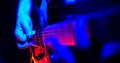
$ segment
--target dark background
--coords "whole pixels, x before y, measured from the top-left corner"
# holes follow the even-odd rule
[[[18,4],[18,0],[5,0],[0,2],[2,7],[0,8],[1,12],[0,13],[1,17],[0,18],[1,18],[0,23],[0,33],[1,31],[0,38],[0,53],[2,54],[0,54],[2,58],[4,63],[27,63],[27,61],[29,58],[29,49],[24,50],[20,50],[18,49],[16,44],[15,44],[14,31],[16,19],[17,8]],[[89,6],[90,5],[94,6],[90,8],[87,8],[88,4],[83,4],[84,5],[80,4],[84,7],[79,7],[79,10],[73,10],[74,8],[68,12],[66,12],[70,9],[69,7],[73,8],[72,7],[72,6],[67,7],[67,6],[60,3],[61,2],[57,0],[53,0],[52,3],[48,4],[53,7],[49,9],[49,24],[53,24],[59,22],[60,22],[66,18],[63,17],[67,14],[76,14],[74,13],[84,14],[92,12],[97,11],[97,9],[101,8],[107,0],[103,0],[102,2],[96,1],[100,3],[98,4],[100,5],[97,4],[94,5],[92,4],[96,2],[95,1],[91,1],[91,4],[89,2]],[[83,59],[83,61],[86,61],[86,59],[90,61],[92,61],[96,62],[95,63],[99,61],[98,59],[95,59],[97,56],[98,55],[99,51],[96,51],[102,46],[98,44],[96,45],[94,42],[98,41],[95,37],[94,35],[97,35],[93,33],[97,31],[94,31],[98,28],[94,28],[98,25],[92,23],[94,23],[94,18],[91,23],[94,24],[90,26],[94,29],[96,29],[91,31],[94,32],[91,34],[94,34],[91,40],[94,43],[92,48],[97,48],[98,46],[98,49],[92,49],[92,53],[93,52],[96,54],[96,57],[92,56],[90,55],[90,51],[82,51],[81,53],[81,48],[80,50],[77,46],[75,47],[71,47],[71,51],[72,50],[74,54],[75,52],[76,61],[78,61],[78,63],[79,63],[79,59]],[[106,18],[106,22],[110,17],[114,19],[112,20],[110,19],[111,21],[107,24],[105,29],[100,29],[106,31],[103,34],[102,38],[100,39],[106,39],[102,42],[110,41],[108,40],[114,40],[119,41],[119,37],[118,39],[120,33],[119,32],[120,30],[118,30],[119,28],[119,15],[120,17],[119,13],[118,15],[107,16]],[[111,7],[111,6],[119,4],[117,0],[112,0],[112,2],[107,8]],[[111,30],[116,30],[116,32],[112,32]],[[78,7],[78,4],[74,5],[72,5]],[[91,57],[95,57],[94,58],[94,59],[90,59]],[[116,20],[113,24],[113,20],[114,20],[116,19]],[[111,36],[107,36],[110,34],[111,34]],[[112,26],[117,25],[114,27]],[[60,13],[63,12],[63,14]],[[110,28],[113,27],[113,29]],[[108,33],[108,35],[105,34]],[[87,62],[82,62],[85,63]],[[98,5],[97,7],[96,5],[97,5]],[[95,61],[93,60],[95,60],[97,61]],[[54,6],[55,5],[57,6]],[[65,7],[62,7],[63,6]],[[55,10],[56,9],[58,10]],[[106,30],[107,29],[109,30]],[[94,46],[95,45],[97,46]],[[25,59],[27,60],[24,60]]]

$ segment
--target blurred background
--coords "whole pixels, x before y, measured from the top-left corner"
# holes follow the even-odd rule
[[[76,35],[74,36],[76,45],[71,46],[67,45],[69,49],[73,55],[75,60],[75,63],[120,63],[120,59],[119,61],[120,55],[120,28],[119,30],[120,24],[120,1],[118,0],[49,0],[48,7],[48,22],[50,26],[54,25],[55,23],[58,27],[59,26],[64,24],[61,24],[57,25],[57,23],[62,23],[62,21],[65,25],[66,22],[64,21],[70,22],[72,21],[76,23],[75,26],[76,26],[74,32],[75,30]],[[19,1],[17,0],[5,0],[0,2],[2,7],[1,6],[1,11],[0,16],[1,14],[0,27],[0,33],[1,31],[0,38],[0,63],[29,63],[30,54],[29,53],[29,49],[21,50],[18,49],[16,44],[16,40],[14,36],[14,32],[16,20],[16,17],[18,6]],[[89,38],[86,38],[84,33],[86,33],[86,31],[82,31],[82,32],[79,30],[85,30],[82,28],[86,28],[87,27],[89,30],[87,35],[91,35],[90,36]],[[80,29],[79,24],[80,26],[82,21],[83,27],[81,27]],[[86,24],[87,22],[87,26],[84,26]],[[58,63],[57,61],[53,63]]]

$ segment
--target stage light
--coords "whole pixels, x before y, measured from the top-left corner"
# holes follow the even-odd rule
[[[65,2],[64,0],[65,4],[75,4],[76,2],[76,0],[65,0]]]

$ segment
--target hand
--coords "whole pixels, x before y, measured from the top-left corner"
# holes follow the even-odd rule
[[[16,37],[18,41],[16,42],[18,46],[18,48],[22,49],[27,48],[32,45],[27,41],[27,38],[32,38],[32,37],[35,33],[35,32],[33,29],[32,31],[33,25],[31,18],[27,15],[23,15],[19,17],[18,18],[18,19],[16,23],[15,33],[15,37]],[[24,44],[19,44],[22,43]]]

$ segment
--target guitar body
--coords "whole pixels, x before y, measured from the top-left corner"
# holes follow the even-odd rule
[[[31,59],[32,63],[51,63],[50,59],[49,54],[46,48],[42,48],[42,46],[37,46],[39,47],[31,47],[32,51],[32,54]]]

